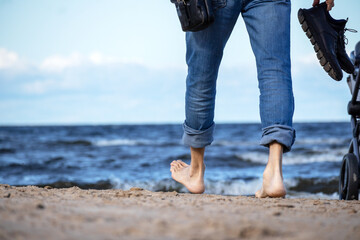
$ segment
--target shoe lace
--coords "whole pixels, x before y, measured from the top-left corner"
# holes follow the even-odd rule
[[[357,33],[357,30],[349,28],[345,28],[344,30],[339,33],[340,42],[343,48],[344,47],[348,44],[348,40],[345,35],[344,33],[347,31],[354,33]]]

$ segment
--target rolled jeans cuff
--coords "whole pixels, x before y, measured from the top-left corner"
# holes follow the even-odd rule
[[[260,144],[261,145],[268,147],[271,142],[275,141],[283,145],[284,149],[283,150],[284,153],[290,151],[293,144],[295,142],[296,134],[295,130],[292,127],[284,125],[273,125],[262,129],[263,132]]]
[[[184,145],[195,148],[202,148],[211,144],[213,140],[213,132],[215,127],[215,123],[214,123],[208,128],[204,130],[197,130],[193,129],[186,125],[184,121],[183,127],[184,133],[182,139]]]

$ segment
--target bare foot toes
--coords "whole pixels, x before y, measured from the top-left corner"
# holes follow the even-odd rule
[[[172,175],[171,175],[174,180],[184,185],[191,193],[195,193],[199,194],[204,192],[205,188],[204,183],[203,177],[204,179],[204,172],[205,168],[204,166],[198,169],[192,169],[192,166],[187,164],[184,162],[180,160],[176,160],[171,163],[170,172],[171,170]]]

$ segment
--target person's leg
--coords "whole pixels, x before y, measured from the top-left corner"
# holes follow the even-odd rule
[[[186,44],[187,48],[186,57],[188,68],[188,73],[186,81],[186,95],[185,99],[186,119],[183,125],[184,132],[183,137],[183,143],[187,146],[191,147],[191,163],[189,166],[180,160],[172,161],[171,166],[172,178],[186,186],[190,192],[197,193],[202,193],[204,190],[203,178],[205,169],[204,164],[204,153],[206,145],[210,145],[213,139],[214,121],[214,113],[216,89],[216,83],[219,67],[222,57],[224,48],[240,13],[240,6],[242,1],[232,0],[213,0],[215,7],[222,6],[215,13],[215,21],[211,26],[204,30],[197,32],[188,32],[186,35]]]
[[[289,0],[261,0],[257,1],[250,1],[242,12],[251,41],[251,45],[256,58],[257,69],[260,93],[260,112],[263,134],[260,144],[269,147],[269,159],[263,175],[263,186],[256,194],[257,197],[283,197],[286,193],[283,182],[282,171],[282,156],[283,152],[290,151],[295,139],[295,131],[292,127],[292,120],[294,109],[294,104],[290,66],[290,9],[291,5]]]

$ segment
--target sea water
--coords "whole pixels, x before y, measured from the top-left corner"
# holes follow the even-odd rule
[[[189,149],[181,144],[182,130],[181,124],[170,124],[168,125],[102,125],[80,126],[22,126],[0,127],[0,183],[15,185],[31,185],[61,187],[78,186],[82,188],[111,189],[128,189],[134,186],[154,191],[173,191],[186,192],[185,188],[171,179],[169,168],[171,161],[182,158],[186,163],[190,161]],[[284,181],[290,197],[337,198],[339,172],[342,159],[347,152],[351,137],[351,128],[349,122],[329,122],[325,123],[295,123],[296,140],[291,152],[285,154],[283,160],[283,169]],[[230,195],[252,195],[261,186],[263,170],[267,161],[267,148],[260,146],[261,124],[217,124],[214,134],[214,142],[207,148],[205,156],[206,171],[205,175],[206,193]]]

